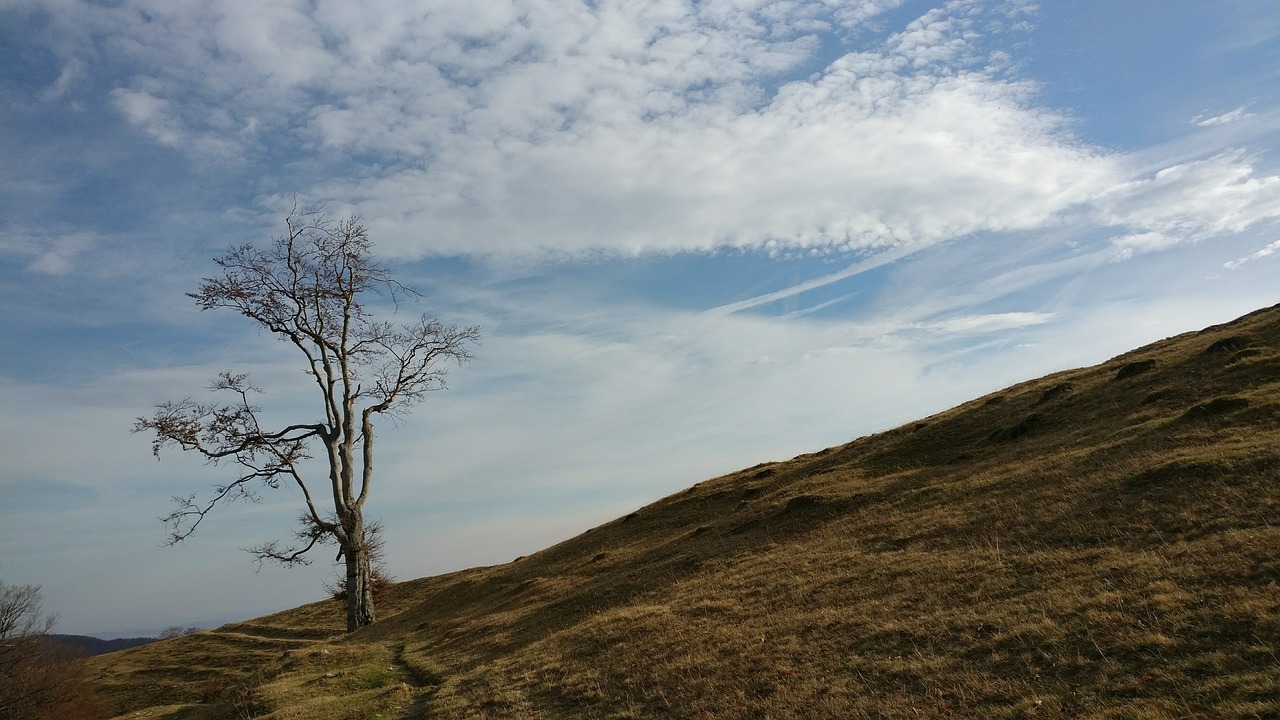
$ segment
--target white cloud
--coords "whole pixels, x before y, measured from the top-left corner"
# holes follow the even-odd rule
[[[720,246],[822,248],[836,251],[927,243],[972,232],[1035,227],[1089,197],[1092,187],[1111,178],[1113,163],[1061,139],[1054,116],[1020,106],[1030,88],[972,73],[949,77],[902,77],[895,67],[875,69],[875,60],[850,56],[832,66],[817,81],[788,83],[768,105],[750,112],[672,118],[662,123],[628,122],[550,135],[533,144],[512,141],[505,144],[458,136],[439,149],[435,164],[373,179],[324,183],[311,190],[316,196],[343,197],[381,222],[382,237],[392,237],[400,254],[535,252],[552,248],[577,254],[597,247],[623,252],[705,250]],[[436,240],[425,243],[409,230],[431,227]]]
[[[163,145],[209,156],[245,155],[285,133],[311,144],[321,158],[362,157],[362,164],[329,180],[301,179],[303,195],[365,214],[388,253],[403,257],[457,253],[493,256],[704,251],[726,246],[831,252],[909,250],[976,233],[1051,227],[1085,207],[1096,222],[1121,229],[1119,257],[1242,229],[1277,216],[1280,185],[1237,151],[1199,158],[1134,177],[1122,157],[1083,146],[1071,136],[1067,119],[1037,106],[1035,85],[1007,75],[1008,53],[987,47],[990,34],[1015,25],[1027,9],[1018,3],[990,11],[981,3],[960,0],[932,9],[879,41],[863,32],[898,2],[840,5],[777,3],[601,3],[593,7],[538,0],[487,3],[482,11],[448,2],[389,3],[359,14],[345,4],[211,2],[200,9],[136,0],[117,9],[95,8],[85,17],[87,32],[115,31],[106,41],[140,70],[111,96],[120,113]],[[860,33],[863,43],[824,67],[812,67],[823,33]],[[1194,121],[1203,126],[1226,124],[1252,115],[1244,108]],[[783,76],[805,68],[810,75],[773,87]]]
[[[79,60],[73,59],[67,62],[53,83],[40,93],[40,99],[47,102],[58,100],[66,96],[83,74],[82,64]]]
[[[250,117],[239,119],[232,118],[229,113],[198,107],[198,112],[213,129],[195,128],[183,117],[183,111],[175,103],[157,96],[148,90],[116,88],[109,93],[114,107],[133,125],[141,129],[163,146],[190,153],[202,162],[212,158],[235,161],[243,152],[245,143],[252,143],[255,139],[256,118]],[[155,86],[154,82],[144,84]]]
[[[1192,119],[1192,124],[1201,127],[1206,127],[1229,124],[1247,118],[1253,117],[1254,113],[1249,112],[1246,107],[1242,106],[1226,113],[1214,116],[1202,115],[1196,117]]]
[[[1228,262],[1224,264],[1225,268],[1233,270],[1243,265],[1248,262],[1280,254],[1280,239],[1267,245],[1253,253]]]
[[[1149,176],[1122,183],[1099,197],[1095,204],[1096,216],[1105,225],[1125,227],[1132,230],[1114,242],[1124,256],[1183,243],[1199,241],[1215,235],[1240,232],[1256,224],[1280,218],[1280,175],[1259,175],[1246,155],[1236,151],[1167,167]]]
[[[1116,251],[1114,259],[1118,261],[1128,260],[1138,254],[1167,249],[1183,243],[1185,239],[1160,232],[1138,232],[1124,235],[1113,239],[1111,244]]]
[[[1093,219],[1122,230],[1121,254],[1149,248],[1154,237],[1191,242],[1276,217],[1276,177],[1256,174],[1248,158],[1233,152],[1159,168],[1153,176],[1136,175],[1121,156],[1085,146],[1071,136],[1069,119],[1036,105],[1036,85],[1010,74],[1010,55],[992,39],[1017,28],[1029,5],[956,0],[928,10],[887,35],[882,25],[900,2],[602,2],[591,5],[542,0],[506,0],[477,7],[441,0],[371,3],[221,0],[200,4],[131,0],[112,6],[48,5],[65,71],[47,92],[61,95],[98,49],[123,72],[110,96],[119,113],[161,144],[199,157],[250,160],[267,147],[308,156],[295,177],[272,177],[261,203],[274,209],[272,185],[364,213],[390,253],[404,257],[456,253],[493,256],[702,251],[725,246],[839,252],[921,247],[974,233],[1051,227],[1082,207],[1096,206]],[[1193,122],[1208,127],[1233,123],[1254,115],[1244,107]],[[845,53],[825,66],[815,65],[821,47],[846,40]]]
[[[232,58],[228,64],[251,72],[268,80],[271,87],[284,88],[310,85],[328,77],[337,59],[325,47],[326,28],[321,27],[312,16],[310,3],[300,0],[225,0],[210,4],[210,14],[216,18],[206,37],[211,40],[215,53]],[[171,4],[162,1],[150,5],[154,10]]]
[[[1050,321],[1055,317],[1055,313],[1033,312],[1010,312],[975,315],[964,315],[926,324],[922,327],[929,330],[945,333],[986,333],[1003,331],[1043,324]]]
[[[171,147],[179,147],[184,143],[186,134],[181,121],[173,107],[172,103],[142,90],[132,90],[117,88],[111,92],[111,97],[116,107],[129,122],[141,128],[162,144]]]
[[[28,261],[27,271],[47,275],[65,275],[75,269],[77,258],[94,245],[95,237],[91,233],[81,232],[53,235],[22,234],[11,232],[0,236],[0,255],[18,256]]]
[[[356,13],[346,3],[216,2],[198,7],[134,0],[114,9],[99,7],[62,24],[73,35],[114,32],[102,41],[137,68],[128,85],[112,92],[121,114],[164,145],[212,155],[248,154],[281,133],[309,143],[323,157],[361,156],[363,168],[299,188],[310,198],[341,201],[372,219],[386,249],[403,257],[455,252],[486,255],[674,252],[730,246],[849,250],[928,244],[974,232],[1041,227],[1117,178],[1115,160],[1075,143],[1060,116],[1034,106],[1034,85],[1004,76],[1005,53],[985,47],[990,36],[1025,12],[1017,3],[994,11],[972,1],[947,3],[878,41],[872,23],[900,3],[715,2],[702,4],[605,2],[590,6],[539,0],[486,3],[483,9],[447,2],[388,3]],[[814,66],[823,33],[857,37],[857,48],[825,67]]]

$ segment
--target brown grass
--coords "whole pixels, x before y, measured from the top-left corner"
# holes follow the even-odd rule
[[[164,717],[729,718],[1075,718],[1280,717],[1280,319],[1279,305],[1232,323],[1168,340],[1094,366],[1024,383],[909,425],[785,462],[766,464],[704,482],[526,559],[395,585],[380,623],[344,639],[339,606],[323,603],[98,659],[98,683],[126,712],[164,705]],[[218,683],[239,683],[241,704],[199,694]]]

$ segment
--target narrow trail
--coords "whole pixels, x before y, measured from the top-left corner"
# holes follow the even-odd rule
[[[404,659],[405,647],[403,642],[394,647],[392,664],[404,678],[403,682],[414,689],[415,699],[409,706],[404,709],[402,717],[406,720],[417,720],[426,717],[426,711],[434,694],[434,688],[439,685],[441,679],[433,675],[426,675],[409,665]],[[427,692],[423,692],[422,688],[432,688]]]

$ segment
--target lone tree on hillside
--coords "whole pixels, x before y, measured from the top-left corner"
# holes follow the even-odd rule
[[[411,323],[399,325],[374,319],[367,302],[374,298],[397,301],[418,293],[393,279],[391,270],[373,256],[371,240],[356,216],[336,223],[317,210],[297,211],[286,217],[287,234],[274,238],[267,249],[241,244],[215,260],[223,273],[203,280],[197,293],[189,293],[202,310],[225,308],[237,311],[300,351],[318,392],[318,417],[282,427],[264,427],[260,408],[250,398],[261,392],[244,373],[221,372],[208,388],[230,401],[201,403],[189,398],[160,404],[152,418],[138,418],[133,432],[154,432],[153,454],[170,445],[202,455],[211,464],[230,463],[238,466],[238,479],[216,487],[210,499],[198,501],[195,494],[173,498],[178,508],[162,519],[170,528],[169,545],[188,538],[216,506],[239,499],[257,500],[259,489],[294,485],[305,503],[293,544],[276,540],[248,549],[259,561],[272,560],[286,566],[309,563],[306,554],[319,544],[335,543],[345,564],[345,593],[348,631],[374,622],[373,568],[378,540],[376,523],[367,525],[362,511],[373,482],[375,416],[398,416],[446,384],[446,362],[465,364],[479,336],[479,328],[448,325],[426,315]],[[327,467],[327,493],[313,493],[311,484],[323,482],[304,473],[313,440],[320,444]]]

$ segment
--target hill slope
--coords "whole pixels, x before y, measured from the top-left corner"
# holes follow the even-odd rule
[[[525,559],[397,585],[380,623],[343,639],[338,606],[325,603],[97,659],[100,683],[126,710],[171,703],[169,717],[188,717],[182,703],[209,701],[200,713],[268,717],[671,717],[1280,717],[1280,305],[1201,332],[1178,336],[1093,366],[1026,382],[904,427],[784,462],[766,464],[707,481]]]

